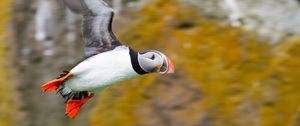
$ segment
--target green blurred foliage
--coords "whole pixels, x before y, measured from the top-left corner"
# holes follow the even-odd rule
[[[146,76],[117,85],[106,91],[101,94],[97,104],[92,113],[91,122],[93,126],[127,126],[149,124],[155,120],[151,117],[161,116],[158,111],[151,116],[147,111],[153,111],[152,107],[153,99],[161,99],[162,104],[171,104],[166,95],[170,95],[172,88],[160,88],[162,83],[169,83],[168,86],[177,85],[184,83],[196,89],[202,97],[194,102],[190,103],[186,103],[184,109],[174,110],[171,114],[171,120],[181,120],[184,124],[193,125],[199,124],[199,120],[208,121],[210,125],[217,126],[291,126],[295,126],[300,125],[300,84],[300,61],[299,57],[300,51],[300,38],[294,37],[290,37],[276,45],[268,43],[268,40],[262,39],[255,34],[247,32],[241,29],[232,27],[223,22],[208,18],[194,10],[188,6],[175,0],[164,1],[160,0],[154,0],[140,11],[134,17],[137,21],[130,26],[120,39],[136,49],[142,50],[149,49],[158,49],[163,51],[174,60],[177,74],[173,76],[159,76],[155,74]],[[180,97],[179,101],[185,99]]]

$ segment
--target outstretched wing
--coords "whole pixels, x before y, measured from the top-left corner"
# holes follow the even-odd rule
[[[113,10],[105,1],[101,0],[64,0],[64,2],[69,9],[76,13],[81,14],[83,18],[82,31],[85,43],[84,54],[84,58],[88,58],[99,53],[100,53],[114,49],[116,47],[121,45],[117,39],[112,31],[112,23],[114,14]]]

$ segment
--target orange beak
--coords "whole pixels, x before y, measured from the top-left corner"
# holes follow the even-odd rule
[[[163,63],[161,68],[160,71],[161,74],[170,74],[175,72],[174,64],[173,63],[170,58],[169,58],[163,54],[161,53],[164,59],[164,63]]]
[[[170,59],[170,58],[167,57],[168,67],[166,72],[164,73],[166,74],[170,74],[175,72],[174,64],[173,63]]]

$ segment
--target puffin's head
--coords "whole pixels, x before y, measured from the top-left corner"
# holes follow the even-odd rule
[[[149,51],[141,52],[138,53],[138,62],[141,68],[145,71],[150,73],[157,72],[161,73],[162,74],[167,74],[174,73],[175,69],[174,70],[174,66],[171,60],[166,56],[162,53],[158,51],[152,50]]]

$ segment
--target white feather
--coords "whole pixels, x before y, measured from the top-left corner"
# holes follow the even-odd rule
[[[67,87],[71,89],[73,91],[99,91],[111,85],[121,81],[137,77],[138,75],[134,70],[132,67],[131,61],[129,53],[129,48],[125,46],[120,46],[110,51],[101,53],[89,58],[82,62],[70,71],[73,75],[70,79],[65,82]]]

